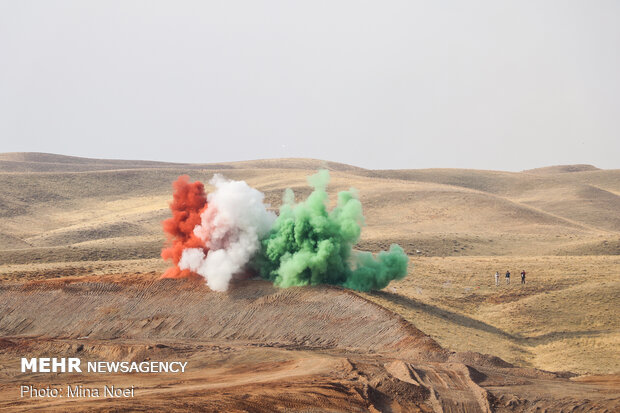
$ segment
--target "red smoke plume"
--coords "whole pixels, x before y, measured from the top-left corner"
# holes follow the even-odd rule
[[[178,266],[182,253],[185,248],[203,248],[206,255],[207,250],[204,241],[195,235],[193,231],[196,225],[200,224],[201,220],[200,214],[207,206],[207,200],[203,184],[198,181],[191,183],[188,175],[182,175],[173,184],[174,191],[173,200],[170,204],[170,208],[172,212],[172,217],[162,222],[163,228],[167,234],[169,239],[167,247],[163,248],[161,254],[162,258],[173,262],[174,266],[170,268],[163,274],[162,278],[180,278],[198,275],[187,270],[181,270]]]

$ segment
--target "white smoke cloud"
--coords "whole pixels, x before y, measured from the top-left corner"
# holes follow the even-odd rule
[[[209,250],[205,257],[202,249],[196,248],[184,250],[178,266],[182,269],[189,269],[205,278],[210,289],[217,291],[226,291],[233,276],[243,272],[245,266],[260,247],[260,242],[268,233],[276,217],[273,212],[267,211],[264,201],[264,194],[249,186],[246,182],[228,180],[216,173],[210,182],[217,189],[208,195],[208,208],[201,214],[201,224],[194,229],[194,233],[205,241],[205,245]]]

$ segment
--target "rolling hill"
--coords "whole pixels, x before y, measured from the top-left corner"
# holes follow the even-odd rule
[[[181,173],[207,183],[215,172],[233,179],[242,179],[263,192],[274,210],[280,205],[284,188],[292,188],[300,198],[310,193],[305,178],[321,167],[331,170],[330,196],[333,203],[338,190],[357,188],[367,218],[358,249],[376,252],[398,242],[405,249],[413,265],[409,275],[380,292],[363,295],[366,299],[399,314],[450,351],[491,353],[519,366],[584,373],[611,373],[620,371],[618,313],[620,253],[620,170],[603,170],[583,165],[554,167],[518,172],[451,169],[401,170],[370,170],[338,163],[309,159],[262,160],[211,164],[182,164],[146,161],[102,160],[35,153],[0,154],[0,281],[21,282],[71,276],[163,272],[167,264],[158,257],[165,240],[160,222],[169,216],[168,203],[171,198],[171,184]],[[526,268],[529,284],[494,287],[492,274],[509,270],[515,274]]]

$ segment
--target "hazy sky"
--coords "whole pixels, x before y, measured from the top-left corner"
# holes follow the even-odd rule
[[[590,163],[603,168],[620,168],[620,1],[358,1],[260,1],[52,1],[0,0],[0,151],[39,151],[91,157],[206,162],[282,157],[308,157],[339,161],[371,168],[461,167],[484,169],[518,170],[554,164]]]

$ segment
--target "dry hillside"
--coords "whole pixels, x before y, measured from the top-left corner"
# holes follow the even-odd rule
[[[462,378],[462,384],[451,381],[478,410],[487,406],[515,411],[536,406],[525,401],[537,397],[545,408],[573,406],[590,391],[583,380],[599,383],[599,377],[568,379],[549,388],[575,385],[573,401],[565,405],[548,404],[563,394],[551,391],[547,396],[500,388],[497,380],[525,380],[533,386],[539,380],[560,380],[557,374],[533,379],[531,368],[587,374],[620,373],[620,279],[620,170],[601,170],[589,165],[558,166],[514,173],[507,172],[451,169],[411,170],[371,170],[313,159],[282,159],[210,164],[179,164],[145,161],[102,160],[33,153],[0,153],[0,300],[11,315],[0,319],[0,333],[10,341],[0,343],[0,355],[17,354],[19,346],[31,346],[26,337],[53,337],[49,347],[32,347],[32,352],[75,346],[79,337],[92,335],[91,351],[117,355],[158,342],[187,347],[199,363],[217,363],[219,350],[200,348],[185,341],[209,339],[231,349],[230,365],[211,379],[237,386],[245,380],[242,366],[262,344],[269,344],[262,355],[272,362],[267,368],[278,397],[286,399],[288,382],[298,395],[311,387],[336,404],[323,406],[336,410],[356,399],[361,412],[370,405],[422,409],[432,391],[442,395],[435,405],[452,406],[446,391],[437,388],[445,368]],[[158,256],[165,239],[159,223],[167,217],[172,183],[181,173],[207,183],[214,173],[245,181],[264,192],[273,209],[278,209],[284,188],[293,188],[299,198],[309,193],[305,178],[321,167],[331,170],[330,194],[351,187],[357,188],[367,220],[358,249],[376,251],[398,242],[409,255],[413,264],[407,277],[379,292],[358,295],[330,288],[316,290],[318,299],[330,306],[329,316],[318,312],[313,293],[278,290],[254,280],[225,296],[210,293],[201,285],[183,284],[183,301],[191,310],[171,309],[178,293],[168,291],[169,284],[154,281],[167,266]],[[274,317],[289,329],[279,330],[260,318],[251,326],[224,311],[241,302],[243,314],[259,317],[279,302],[291,310]],[[486,358],[472,361],[464,355],[472,351],[501,357],[517,369],[499,375],[495,360],[485,372]],[[294,375],[320,359],[314,378],[293,383],[288,375]],[[223,404],[211,406],[218,411],[243,402],[222,390],[217,397]],[[494,286],[493,273],[512,271],[512,285]],[[382,386],[371,379],[353,395],[361,377],[384,377],[385,392],[371,393]],[[206,295],[216,305],[217,318],[199,318],[210,309],[202,309]],[[248,395],[265,401],[265,390],[258,383]],[[82,312],[58,324],[67,308],[82,308]],[[117,313],[125,307],[138,310],[130,321]],[[340,377],[325,376],[336,365],[349,372]],[[324,324],[307,325],[302,313],[306,311]],[[410,405],[394,396],[402,391],[417,401]],[[518,272],[527,270],[527,285],[518,284]],[[305,401],[291,394],[290,406],[303,406]],[[398,389],[394,378],[418,386]],[[408,365],[414,357],[436,365]],[[360,321],[377,329],[351,329]],[[383,354],[381,362],[364,358],[369,354]],[[43,317],[37,310],[43,302],[49,310]],[[165,394],[153,390],[154,400],[164,400]],[[416,344],[398,347],[399,340]],[[224,324],[239,328],[217,330]],[[177,404],[179,411],[193,406]],[[267,403],[264,412],[277,408]],[[246,296],[253,287],[257,296]],[[478,373],[462,370],[472,366]]]

